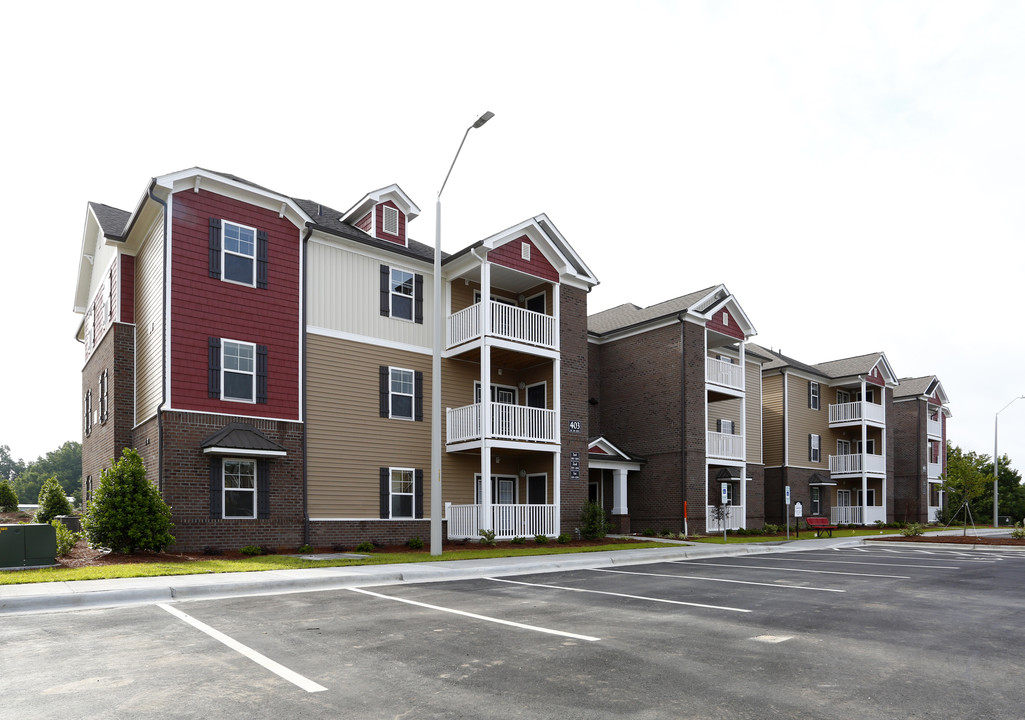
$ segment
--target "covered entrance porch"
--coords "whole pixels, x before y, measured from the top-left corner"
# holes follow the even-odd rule
[[[737,530],[746,528],[747,480],[744,465],[735,466],[709,465],[707,472],[708,481],[706,485],[706,533],[720,533],[726,530]],[[724,491],[726,500],[723,501]]]

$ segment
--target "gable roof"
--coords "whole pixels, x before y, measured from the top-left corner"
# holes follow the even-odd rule
[[[686,311],[714,291],[718,286],[712,286],[701,290],[694,292],[644,308],[639,307],[631,303],[626,303],[592,315],[588,316],[588,332],[601,335],[644,323],[674,316]]]
[[[287,454],[286,448],[270,439],[254,426],[238,422],[227,423],[221,430],[210,435],[199,444],[207,454],[236,454],[258,456],[283,456]]]
[[[102,232],[105,236],[115,238],[121,238],[126,228],[128,221],[131,216],[130,212],[99,203],[89,202],[88,206],[96,218]]]
[[[771,359],[762,366],[763,372],[788,367],[831,380],[869,375],[874,367],[880,366],[885,379],[889,384],[898,385],[898,381],[884,353],[878,352],[809,365],[762,346],[752,344],[755,351],[766,355]]]
[[[931,398],[936,394],[944,405],[949,401],[942,385],[936,375],[930,375],[914,378],[903,378],[899,379],[900,384],[894,392],[894,398],[917,397],[924,397]]]

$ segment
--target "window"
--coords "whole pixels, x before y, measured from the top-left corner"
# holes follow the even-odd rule
[[[734,434],[734,423],[732,420],[720,419],[718,422],[718,432],[725,434]]]
[[[94,334],[94,321],[92,309],[90,309],[86,314],[84,325],[84,337],[86,352],[91,352],[93,348]]]
[[[414,278],[413,274],[399,269],[391,268],[391,317],[409,320],[413,320],[413,308]]]
[[[811,493],[811,515],[821,515],[821,487],[810,487]]]
[[[91,434],[92,424],[92,394],[91,389],[85,392],[84,401],[84,433],[87,438]]]
[[[255,286],[256,236],[256,229],[225,221],[222,226],[223,280],[247,285]]]
[[[255,398],[255,355],[256,348],[254,344],[224,340],[222,346],[222,358],[223,378],[221,399],[228,400],[253,402]]]
[[[820,436],[816,434],[809,434],[809,460],[812,462],[821,462]]]
[[[423,324],[423,276],[398,268],[391,267],[387,265],[380,265],[380,312],[381,316],[407,320],[412,321],[418,324]]]
[[[223,518],[230,519],[256,518],[256,506],[257,462],[253,460],[232,459],[226,458],[223,461]]]
[[[390,368],[390,408],[389,417],[412,420],[414,416],[414,371],[396,368]]]
[[[108,372],[105,368],[99,378],[98,396],[99,402],[99,420],[101,424],[106,422],[108,418]]]
[[[849,455],[851,451],[851,447],[850,442],[846,440],[837,439],[837,455]]]
[[[875,455],[875,439],[868,439],[865,446],[866,450],[863,450],[863,446],[861,440],[856,440],[854,445],[856,454],[861,454],[863,453]]]
[[[850,393],[845,390],[839,390],[836,391],[837,403],[840,404],[850,403]]]
[[[380,472],[380,515],[382,519],[418,519],[423,517],[423,471],[419,469],[396,467],[381,467]]]
[[[808,390],[809,408],[816,410],[820,410],[820,386],[818,382],[809,381]]]
[[[383,208],[383,223],[382,232],[395,236],[399,236],[399,211],[395,208],[385,205]]]

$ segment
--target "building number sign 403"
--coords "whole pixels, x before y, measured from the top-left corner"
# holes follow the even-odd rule
[[[570,420],[568,426],[569,432],[578,433],[582,432],[582,425],[581,421],[577,420]]]

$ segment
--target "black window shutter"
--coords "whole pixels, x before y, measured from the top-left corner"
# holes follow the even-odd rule
[[[212,398],[220,398],[220,360],[221,342],[220,338],[210,337],[208,341],[209,345],[208,395]]]
[[[414,377],[415,409],[414,414],[415,421],[423,422],[423,372],[415,370]]]
[[[390,270],[389,266],[382,264],[380,267],[380,314],[383,316],[390,316]]]
[[[216,457],[211,460],[210,469],[209,501],[211,519],[218,519],[222,517],[222,462],[220,458]]]
[[[209,220],[209,276],[213,278],[221,279],[221,219],[212,217]]]
[[[265,459],[257,460],[257,519],[268,519],[270,516],[270,490],[269,461]]]
[[[813,461],[813,442],[812,444],[813,436],[809,433],[808,440],[808,445],[809,451],[808,453],[809,461]]]
[[[423,289],[424,281],[422,275],[416,274],[414,277],[414,319],[416,324],[423,324]]]
[[[264,230],[257,230],[257,261],[256,265],[257,275],[257,287],[263,289],[268,288],[268,233]]]
[[[717,432],[721,433],[723,432],[722,425],[722,419],[717,419]]]
[[[380,417],[387,418],[390,414],[389,391],[389,386],[390,374],[388,366],[380,366],[380,379],[379,383],[380,403]]]
[[[256,403],[268,403],[267,392],[267,345],[257,345],[256,364]]]
[[[380,467],[380,515],[381,519],[388,519],[390,516],[390,469],[387,467]]]
[[[423,509],[423,469],[415,469],[414,476],[415,518],[420,519],[424,518]]]

